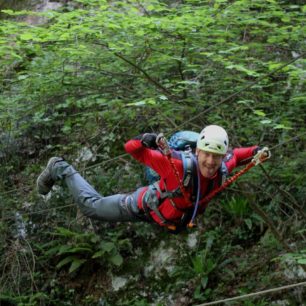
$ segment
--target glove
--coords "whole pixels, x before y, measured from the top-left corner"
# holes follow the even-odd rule
[[[254,159],[260,160],[267,159],[271,157],[271,152],[268,147],[262,147],[264,148],[260,148],[256,149]]]
[[[257,152],[265,158],[270,158],[271,156],[271,152],[269,148],[268,147],[264,147],[262,148]]]
[[[142,145],[147,148],[153,149],[157,149],[158,147],[157,143],[156,142],[157,135],[154,133],[146,133],[142,135],[141,141]]]

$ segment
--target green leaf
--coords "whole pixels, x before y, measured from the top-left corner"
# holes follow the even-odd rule
[[[281,22],[282,21],[286,23],[290,22],[291,20],[292,19],[288,16],[284,16],[281,18]]]
[[[10,54],[11,56],[20,60],[24,59],[18,54],[14,52],[11,52]]]
[[[260,123],[264,124],[268,124],[272,123],[272,120],[268,119],[264,119],[266,120],[261,120]]]
[[[100,245],[101,249],[104,251],[109,253],[110,252],[114,249],[116,248],[114,243],[112,242],[101,242]]]
[[[67,237],[72,237],[76,235],[76,233],[71,231],[66,228],[61,227],[57,227],[59,228],[56,228],[57,232],[57,234],[61,234],[59,235]]]
[[[280,129],[289,130],[293,128],[286,126],[283,124],[277,124],[277,125],[272,128],[275,129]]]
[[[203,276],[205,277],[201,278],[201,284],[203,289],[205,289],[207,287],[208,281],[208,277],[207,276]]]
[[[71,273],[78,269],[78,268],[88,260],[84,259],[81,259],[75,258],[72,262],[70,267],[69,269],[69,273]]]
[[[128,106],[138,106],[151,105],[155,105],[156,103],[155,99],[152,98],[148,99],[147,99],[135,102],[125,104]]]
[[[158,99],[164,100],[168,100],[168,98],[166,96],[162,95],[158,97],[160,98]]]
[[[105,251],[103,250],[101,250],[97,252],[92,255],[93,260],[94,259],[100,257],[102,257],[105,253]]]
[[[91,237],[90,240],[91,242],[95,244],[96,243],[100,241],[100,237],[97,235],[95,235]]]
[[[246,221],[245,222],[249,230],[253,229],[252,228],[252,220],[248,218],[244,220]]]
[[[12,10],[8,9],[4,10],[1,10],[1,12],[6,14],[9,15],[14,16],[15,14],[16,13]]]
[[[18,77],[18,81],[19,79],[20,81],[25,79],[29,77],[28,75],[19,75]]]
[[[59,253],[59,255],[67,253],[67,251],[71,249],[71,246],[67,245],[62,245],[59,249],[58,255]]]
[[[248,75],[251,76],[259,76],[259,75],[256,71],[248,69],[241,65],[235,64],[237,65],[234,64],[226,66],[226,69],[234,69],[239,71],[244,72]]]
[[[25,33],[23,34],[22,34],[19,36],[21,40],[26,40],[24,41],[31,40],[36,37],[31,33]]]
[[[57,268],[59,269],[65,265],[73,261],[74,259],[75,261],[75,257],[73,256],[70,256],[66,257],[57,264],[56,267]]]
[[[112,256],[109,257],[109,261],[115,265],[117,266],[121,266],[123,262],[123,260],[122,256],[118,253],[116,255]]]
[[[61,251],[60,254],[68,254],[68,253],[72,254],[75,253],[73,254],[84,253],[92,253],[92,249],[91,248],[81,247],[70,247],[65,250]]]
[[[254,110],[254,112],[253,113],[259,116],[264,117],[267,115],[261,110]]]
[[[45,253],[46,255],[51,256],[58,254],[59,250],[60,250],[61,246],[57,245],[59,246],[56,246],[47,250]]]

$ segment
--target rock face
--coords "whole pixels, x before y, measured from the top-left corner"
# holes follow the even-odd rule
[[[175,249],[171,246],[166,246],[165,241],[161,241],[161,242],[157,249],[153,251],[149,260],[150,264],[145,268],[144,273],[146,277],[153,275],[157,277],[165,270],[169,273],[174,269],[175,265],[176,254]]]

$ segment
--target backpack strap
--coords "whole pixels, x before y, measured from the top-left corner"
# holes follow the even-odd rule
[[[226,180],[227,177],[229,173],[228,169],[225,163],[225,161],[222,161],[221,167],[219,169],[220,178],[219,182],[219,186],[223,185],[223,184]]]
[[[182,161],[183,165],[183,178],[182,182],[185,189],[189,188],[193,182],[193,176],[194,166],[192,158],[192,152],[190,151],[184,151],[180,152],[177,153],[179,153],[179,157]],[[159,189],[161,196],[162,199],[168,198],[171,199],[173,198],[182,196],[182,193],[179,187],[178,187],[174,190],[168,191],[170,190],[161,191]]]
[[[189,185],[192,179],[193,169],[193,163],[191,155],[192,154],[191,151],[182,151],[181,153],[181,157],[182,159],[184,172],[183,181],[183,185],[185,188],[189,187]]]

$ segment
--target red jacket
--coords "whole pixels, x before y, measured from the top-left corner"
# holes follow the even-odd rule
[[[132,139],[125,143],[125,151],[141,163],[151,168],[160,175],[159,185],[161,190],[174,190],[178,188],[179,184],[168,159],[158,150],[149,149],[143,146],[140,140],[136,139]],[[185,201],[183,196],[171,199],[175,205],[167,198],[162,202],[158,209],[165,219],[171,222],[178,223],[186,210],[190,205]],[[253,155],[253,153],[257,146],[251,146],[253,147],[241,148],[236,148],[225,156],[224,161],[228,174],[236,167],[248,163]],[[205,178],[200,175],[201,197],[202,199],[208,193],[219,186],[221,179],[220,174],[218,171],[213,178]],[[174,151],[172,159],[179,173],[180,178],[182,179],[184,175],[183,162]],[[138,202],[138,207],[143,210],[142,198],[148,187],[144,187],[142,191],[139,193]],[[165,225],[163,223],[153,210],[150,213],[155,222],[161,225]],[[187,189],[187,194],[191,195],[192,191]]]

